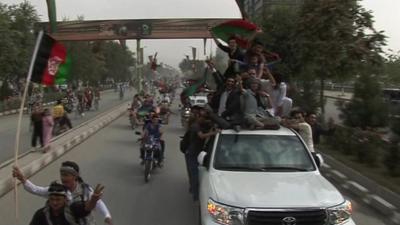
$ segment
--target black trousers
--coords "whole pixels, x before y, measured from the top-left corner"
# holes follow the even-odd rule
[[[41,146],[42,148],[43,146],[43,126],[41,121],[39,122],[34,122],[33,125],[32,141],[31,143],[32,147],[36,147],[37,141],[38,138]]]

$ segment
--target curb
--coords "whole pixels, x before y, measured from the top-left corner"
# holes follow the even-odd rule
[[[342,163],[337,161],[328,155],[323,154],[324,159],[326,162],[321,169],[325,177],[329,178],[336,184],[346,189],[347,191],[378,212],[386,218],[388,223],[392,225],[400,225],[400,212],[398,206],[400,203],[400,196],[393,192],[384,188],[355,171],[347,167]]]
[[[79,128],[74,131],[78,133],[66,141],[57,145],[51,150],[47,153],[23,166],[20,168],[21,170],[27,178],[33,175],[40,170],[75,147],[100,130],[121,116],[125,113],[127,108],[127,104],[125,103],[121,105],[116,107],[111,110],[106,112],[97,119],[90,121],[86,126],[82,127],[83,131],[79,131]],[[6,194],[14,188],[14,184],[15,180],[11,175],[4,179],[0,180],[0,197]]]

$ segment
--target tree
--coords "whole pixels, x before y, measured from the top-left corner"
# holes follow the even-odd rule
[[[396,52],[398,53],[392,53],[388,55],[387,54],[387,59],[385,60],[384,71],[384,76],[385,74],[384,80],[387,85],[397,85],[397,87],[400,83],[400,52]]]
[[[101,56],[98,56],[92,52],[92,44],[89,42],[80,42],[69,42],[65,43],[69,57],[71,57],[71,62],[72,60],[70,74],[72,82],[81,81],[88,82],[91,84],[96,84],[99,80],[99,75],[105,71],[104,60]]]
[[[37,13],[33,7],[29,2],[26,1],[18,5],[10,5],[10,6],[0,3],[0,41],[1,39],[0,48],[0,78],[6,79],[6,77],[13,78],[22,77],[26,76],[35,40],[34,28],[34,24],[39,21]]]
[[[36,36],[34,29],[35,24],[40,20],[35,9],[28,1],[24,1],[18,5],[13,5],[9,6],[9,12],[11,19],[10,29],[12,30],[12,38],[15,46],[17,46],[17,54],[15,60],[13,64],[13,74],[20,78],[25,77],[28,71],[29,66],[35,42]]]
[[[355,84],[353,97],[349,103],[344,105],[341,116],[344,120],[345,124],[352,127],[361,127],[362,129],[382,127],[387,125],[388,119],[388,108],[382,97],[382,92],[379,84],[377,81],[378,77],[369,74],[369,72],[363,72],[361,76],[357,80]]]
[[[133,56],[133,53],[126,48],[116,42],[110,41],[104,43],[103,49],[103,53],[105,61],[106,74],[104,74],[103,79],[107,77],[111,77],[118,81],[126,81],[131,79],[132,74],[129,68],[135,65],[135,60]]]
[[[296,46],[298,21],[300,20],[300,8],[291,6],[283,5],[265,9],[262,21],[262,25],[264,32],[263,34],[256,37],[264,43],[267,50],[273,52],[278,53],[282,59],[280,63],[273,65],[272,73],[278,72],[283,75],[285,81],[295,80],[298,82],[291,83],[290,93],[294,99],[294,103],[306,111],[316,111],[319,105],[320,105],[317,99],[318,88],[315,82],[315,75],[312,73],[311,66],[307,68],[303,68],[303,64],[299,58],[302,48],[297,45]],[[302,88],[302,93],[297,89]]]
[[[295,43],[298,50],[299,62],[301,62],[303,71],[311,72],[320,82],[320,100],[322,113],[324,113],[323,98],[323,91],[326,79],[338,79],[347,80],[357,74],[359,70],[363,70],[370,65],[369,70],[366,70],[370,75],[365,74],[362,76],[369,76],[381,67],[383,60],[381,56],[382,51],[381,47],[385,44],[385,37],[382,32],[376,31],[373,27],[373,18],[370,12],[361,7],[357,0],[315,0],[313,1],[305,1],[300,12],[300,18],[296,33],[297,39]]]
[[[0,60],[0,79],[4,80],[6,78],[12,73],[13,69],[13,65],[15,62],[16,57],[17,59],[18,50],[13,41],[12,35],[11,24],[11,17],[6,5],[0,3]]]

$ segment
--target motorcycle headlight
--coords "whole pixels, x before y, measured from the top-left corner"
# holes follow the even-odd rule
[[[328,220],[330,225],[338,225],[342,224],[346,222],[351,218],[352,212],[352,205],[350,201],[346,200],[345,202],[337,206],[332,207],[327,209],[328,216]]]
[[[213,219],[216,222],[223,225],[243,225],[244,223],[244,209],[240,208],[233,207],[221,204],[216,202],[209,198],[207,208],[209,214]]]
[[[148,149],[152,148],[152,145],[150,144],[145,144],[144,147]]]

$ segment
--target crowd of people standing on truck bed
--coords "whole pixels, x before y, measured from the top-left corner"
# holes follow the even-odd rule
[[[287,87],[282,74],[272,68],[271,60],[275,62],[280,60],[279,56],[266,50],[261,42],[257,40],[252,41],[250,47],[246,50],[239,48],[234,35],[228,41],[228,46],[223,45],[218,39],[214,38],[219,48],[228,54],[229,58],[228,67],[224,73],[219,72],[211,61],[207,61],[208,69],[212,71],[212,75],[217,85],[216,90],[208,90],[208,103],[204,106],[192,106],[191,114],[188,129],[182,138],[180,147],[185,156],[189,180],[189,190],[193,195],[194,201],[198,200],[198,165],[197,158],[200,152],[210,150],[214,135],[222,129],[233,129],[238,131],[242,129],[278,129],[283,126],[295,129],[303,139],[309,150],[314,153],[314,144],[319,144],[319,136],[323,134],[330,134],[335,129],[332,122],[328,129],[323,129],[316,120],[316,114],[312,112],[305,113],[300,108],[292,109],[293,101],[287,95]],[[187,105],[190,99],[182,93],[181,98],[182,104]]]

